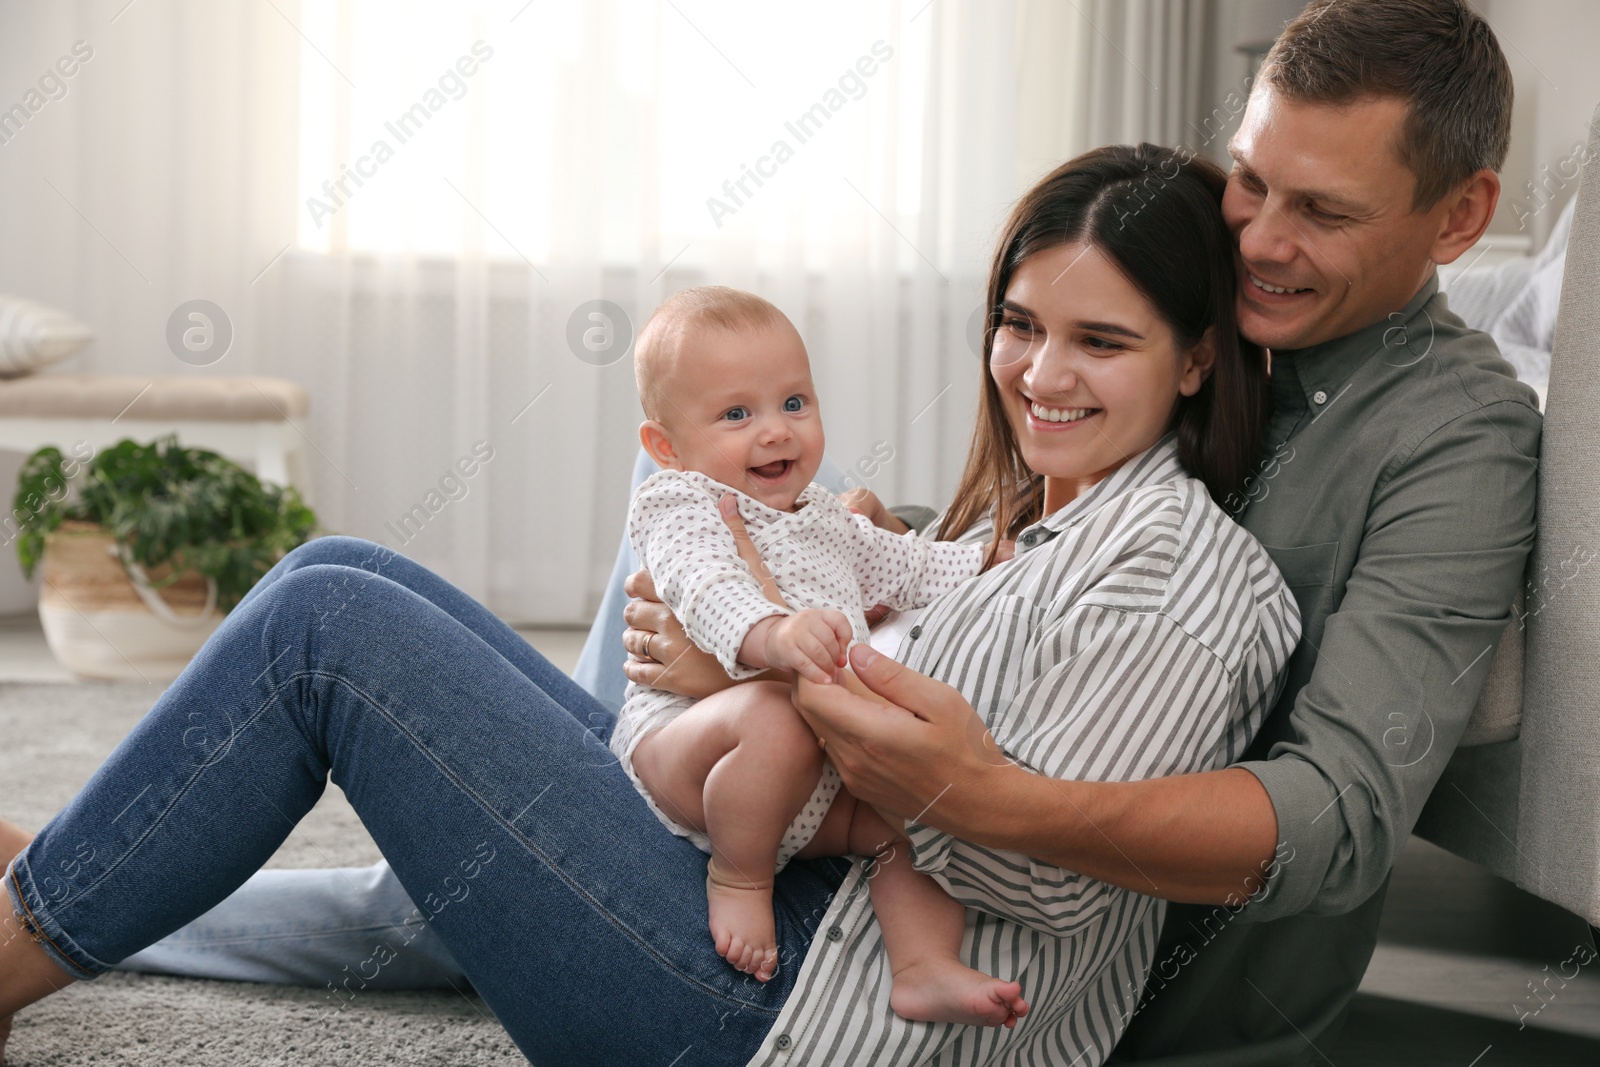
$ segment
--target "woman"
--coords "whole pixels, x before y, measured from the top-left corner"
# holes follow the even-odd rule
[[[605,749],[609,715],[477,603],[411,562],[353,540],[328,538],[292,552],[256,586],[80,795],[12,861],[5,882],[17,915],[0,947],[0,1017],[125,957],[207,910],[257,869],[316,800],[331,770],[409,892],[523,1051],[535,1062],[986,1063],[1033,1057],[1102,1061],[1127,1020],[1149,965],[1160,902],[1014,853],[982,849],[937,829],[949,809],[982,810],[984,798],[948,786],[904,815],[913,859],[970,907],[966,949],[975,965],[1021,982],[1034,1009],[1013,1031],[906,1022],[890,1011],[882,945],[866,899],[864,865],[834,859],[792,864],[774,892],[784,958],[774,980],[760,984],[726,967],[705,931],[703,853],[662,830]],[[1063,165],[1017,204],[991,273],[982,412],[963,481],[939,533],[989,543],[1016,538],[1018,556],[934,604],[898,649],[908,671],[923,671],[981,714],[973,751],[1043,776],[1118,779],[1202,770],[1232,761],[1267,713],[1298,632],[1294,603],[1265,553],[1214,504],[1244,482],[1266,406],[1261,353],[1241,350],[1233,324],[1233,252],[1218,210],[1224,177],[1210,164],[1144,145],[1098,150]],[[885,674],[884,659],[858,647],[853,659],[869,686]],[[836,694],[801,684],[798,700],[814,712]]]

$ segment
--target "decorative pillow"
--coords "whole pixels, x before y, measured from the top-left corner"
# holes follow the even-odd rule
[[[94,331],[65,313],[27,299],[0,293],[0,378],[12,378],[28,374],[38,368],[71,355],[93,339]]]

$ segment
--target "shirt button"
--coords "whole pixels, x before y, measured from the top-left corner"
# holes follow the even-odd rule
[[[909,632],[909,637],[914,640],[920,638],[922,631],[922,626],[919,624],[913,626]]]
[[[843,936],[843,931],[839,926],[835,925],[828,929],[826,935],[829,941],[839,942]]]
[[[1328,397],[1326,392],[1322,390],[1319,390],[1314,393],[1312,398],[1315,403],[1320,405],[1327,402]]]
[[[1037,534],[1034,532],[1028,532],[1023,535],[1020,540],[1023,545],[1031,547],[1037,541]]]
[[[791,1046],[792,1042],[790,1035],[786,1034],[782,1034],[777,1037],[775,1044],[779,1050],[786,1050]]]

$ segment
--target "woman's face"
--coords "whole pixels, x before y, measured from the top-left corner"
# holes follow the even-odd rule
[[[1168,429],[1180,395],[1195,395],[1209,372],[1214,353],[1210,337],[1185,351],[1152,305],[1095,246],[1075,242],[1034,253],[1014,272],[1003,298],[1001,322],[993,341],[990,371],[1027,466],[1045,477],[1045,514],[1054,512],[1138,453],[1153,445]]]

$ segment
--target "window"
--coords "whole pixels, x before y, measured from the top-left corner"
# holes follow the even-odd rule
[[[301,11],[299,245],[309,251],[454,257],[472,252],[539,265],[571,259],[618,264],[704,264],[731,254],[758,264],[775,257],[837,263],[840,248],[861,240],[864,219],[911,227],[920,208],[928,38],[933,19],[888,2],[774,5],[716,0],[613,0],[581,4],[551,0],[406,4],[373,0],[303,0]]]

